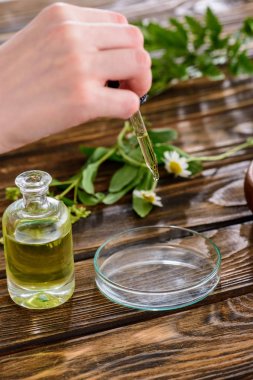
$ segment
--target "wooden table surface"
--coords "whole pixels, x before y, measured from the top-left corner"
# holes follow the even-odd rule
[[[1,248],[0,260],[0,379],[35,379],[85,379],[89,380],[130,379],[160,380],[181,379],[253,379],[253,217],[246,205],[243,193],[243,183],[245,172],[253,156],[252,149],[239,153],[235,156],[222,162],[207,164],[203,174],[191,180],[170,180],[162,169],[157,193],[163,198],[164,207],[154,209],[146,219],[139,219],[131,209],[131,198],[129,194],[114,206],[97,206],[90,217],[74,225],[75,264],[77,285],[73,298],[62,307],[42,312],[30,311],[16,306],[10,299],[7,292],[3,253]],[[160,223],[185,226],[205,231],[220,248],[223,256],[220,284],[213,294],[203,301],[191,307],[171,312],[144,312],[132,310],[113,304],[100,294],[94,283],[93,256],[98,245],[113,233],[122,231],[127,228]],[[163,95],[152,100],[143,106],[143,112],[156,128],[168,126],[177,128],[179,135],[177,145],[191,153],[206,155],[215,154],[242,142],[253,133],[253,79],[219,82],[200,81],[175,87]],[[79,144],[96,146],[112,144],[122,123],[116,120],[105,120],[94,122],[54,136],[0,157],[0,213],[7,205],[4,194],[5,187],[13,184],[15,176],[22,171],[37,168],[47,171],[57,178],[65,178],[75,172],[84,161],[78,149]],[[193,12],[200,15],[207,1],[154,0],[138,1],[79,1],[74,4],[104,7],[122,11],[130,18],[180,16],[186,12]],[[29,21],[48,1],[21,0],[0,2],[0,42],[4,41]],[[212,1],[227,30],[234,30],[246,16],[253,15],[253,2],[232,1]],[[114,169],[106,164],[97,184],[98,189],[104,189]]]

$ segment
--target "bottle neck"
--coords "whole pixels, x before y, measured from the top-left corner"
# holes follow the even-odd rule
[[[40,194],[27,193],[23,193],[23,198],[24,208],[27,213],[32,214],[37,214],[47,212],[49,207],[49,203],[47,198],[46,193]]]

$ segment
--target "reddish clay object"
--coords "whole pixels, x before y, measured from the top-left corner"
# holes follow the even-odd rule
[[[244,186],[244,190],[245,196],[249,209],[253,212],[253,161],[252,161],[249,167],[245,176]]]

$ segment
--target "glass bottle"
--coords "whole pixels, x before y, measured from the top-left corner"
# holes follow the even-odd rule
[[[8,290],[13,301],[21,306],[32,309],[43,309],[55,307],[65,302],[72,296],[75,284],[71,221],[68,209],[62,202],[47,196],[48,187],[52,179],[48,173],[37,170],[31,170],[20,174],[15,181],[23,195],[23,199],[17,200],[6,209],[3,216],[3,231]]]

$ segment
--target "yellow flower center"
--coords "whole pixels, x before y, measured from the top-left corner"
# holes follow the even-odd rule
[[[145,201],[146,200],[148,202],[153,203],[155,200],[155,198],[153,194],[151,194],[143,193],[143,197]]]
[[[178,174],[182,173],[182,167],[179,163],[175,161],[172,161],[169,163],[170,171],[176,175],[180,175]]]

